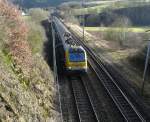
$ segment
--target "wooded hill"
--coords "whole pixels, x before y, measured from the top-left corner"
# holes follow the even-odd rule
[[[64,2],[72,2],[72,0],[10,0],[8,1],[12,1],[16,4],[18,4],[26,8],[37,7],[42,7],[55,6],[60,4]],[[79,1],[80,3],[80,0],[73,0],[75,1]],[[90,1],[94,1],[92,0],[87,0]],[[97,0],[93,0],[95,1]]]
[[[116,18],[121,17],[119,18],[126,17],[131,21],[133,27],[134,26],[149,26],[150,24],[150,14],[149,16],[150,10],[150,5],[144,5],[146,6],[136,7],[131,7],[127,8],[117,9],[110,11],[105,11],[101,13],[97,14],[87,14],[86,17],[86,26],[98,26],[102,25],[107,26],[111,25],[116,19]]]

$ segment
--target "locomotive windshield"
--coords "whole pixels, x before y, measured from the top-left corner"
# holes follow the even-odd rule
[[[73,48],[69,49],[69,58],[70,62],[84,62],[85,60],[85,54],[83,50],[79,48],[77,49],[71,49]]]

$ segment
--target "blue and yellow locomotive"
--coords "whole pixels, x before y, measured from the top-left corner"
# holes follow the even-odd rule
[[[71,35],[71,34],[61,21],[56,17],[53,17],[53,21],[55,25],[55,29],[57,30],[57,34],[59,38],[60,41],[61,39],[61,45],[63,49],[62,49],[60,53],[61,53],[60,60],[64,61],[63,62],[64,68],[66,71],[81,71],[86,72],[87,70],[87,56],[86,52],[83,47],[75,44],[74,40]]]
[[[80,46],[78,47],[79,46],[75,47],[76,46],[72,47],[69,47],[65,52],[65,66],[66,70],[79,71],[86,71],[87,69],[87,58],[85,50]]]

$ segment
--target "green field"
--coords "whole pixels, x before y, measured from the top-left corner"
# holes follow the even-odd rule
[[[31,16],[23,16],[23,19],[26,20],[30,20],[31,18]]]
[[[146,30],[150,30],[150,27],[130,27],[126,28],[112,27],[85,27],[85,29],[86,31],[97,32],[97,31],[104,32],[112,30],[110,31],[117,31],[115,32],[123,30],[127,32],[141,33],[145,33]]]
[[[142,6],[141,7],[146,5],[150,5],[150,2],[133,1],[127,2],[129,1],[121,1],[119,2],[105,2],[100,4],[102,5],[97,5],[93,7],[90,7],[78,9],[74,9],[73,12],[75,15],[90,14],[95,14],[100,13],[106,10],[111,10],[125,8],[134,7],[138,7]]]

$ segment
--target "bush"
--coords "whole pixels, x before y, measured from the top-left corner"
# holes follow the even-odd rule
[[[0,18],[1,28],[1,45],[3,45],[5,47],[4,45],[8,45],[7,47],[8,47],[10,52],[7,53],[11,53],[12,59],[16,65],[17,66],[21,67],[24,73],[27,74],[29,73],[32,63],[31,62],[32,58],[29,45],[28,45],[27,41],[27,37],[28,29],[22,19],[21,12],[15,7],[11,4],[4,0],[5,1],[0,1],[0,14],[1,20]],[[4,32],[6,33],[3,33]]]
[[[71,6],[66,5],[64,6],[60,6],[61,13],[60,13],[62,18],[67,22],[72,22],[70,23],[78,24],[79,26],[79,21],[73,14],[73,12],[71,8],[69,7]]]
[[[42,51],[43,41],[47,39],[44,38],[46,38],[44,33],[44,29],[40,26],[42,25],[36,24],[36,23],[32,21],[33,22],[29,21],[27,22],[29,27],[28,41],[32,50],[33,55],[34,54],[40,52],[41,54]]]
[[[42,45],[44,36],[44,31],[40,25],[39,20],[35,22],[33,19],[28,21],[29,26],[25,24],[22,18],[21,14],[17,8],[12,5],[4,0],[0,0],[0,46],[1,44],[0,51],[0,102],[1,106],[0,113],[0,122],[13,121],[18,122],[23,121],[21,122],[30,121],[51,121],[53,114],[54,109],[53,104],[54,106],[53,99],[55,94],[54,81],[52,74],[50,71],[48,66],[41,55],[32,55],[30,47],[31,45],[33,52],[38,52],[42,49]]]
[[[119,27],[123,28],[130,27],[132,24],[129,18],[128,18],[124,16],[118,16],[112,24],[111,26],[114,27]]]
[[[104,39],[111,41],[118,41],[116,42],[120,43],[121,46],[123,46],[124,41],[126,41],[128,37],[127,38],[128,35],[126,31],[127,31],[126,28],[120,28],[116,31],[115,29],[115,31],[112,29],[109,30],[104,33]]]
[[[39,23],[43,20],[48,19],[49,12],[44,10],[40,8],[31,8],[33,9],[29,9],[29,14],[31,17],[31,18],[34,22],[38,22]]]
[[[122,47],[126,46],[130,46],[130,41],[134,39],[132,38],[134,38],[136,42],[136,40],[132,35],[131,37],[128,29],[129,26],[130,28],[131,24],[130,20],[126,17],[118,17],[111,26],[114,28],[116,28],[118,29],[114,31],[113,28],[111,31],[111,29],[104,33],[104,39],[108,40],[117,41]],[[140,37],[138,40],[141,39]],[[133,32],[132,34],[134,35]]]
[[[38,53],[42,53],[43,45],[43,43],[46,39],[46,37],[43,26],[41,24],[43,20],[48,19],[48,12],[42,9],[38,8],[33,8],[35,9],[30,9],[29,11],[29,15],[31,15],[27,18],[29,19],[25,19],[27,24],[28,24],[29,30],[28,37],[28,41],[32,50],[32,52],[33,54]]]

